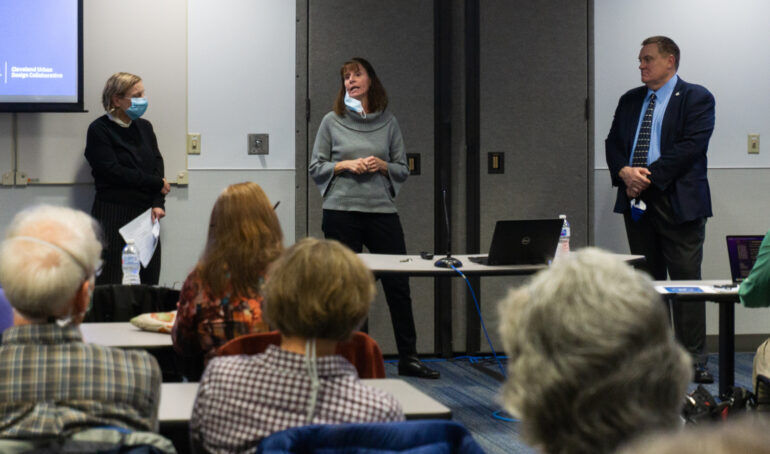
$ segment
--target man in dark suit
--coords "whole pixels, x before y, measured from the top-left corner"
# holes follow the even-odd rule
[[[623,214],[631,253],[645,255],[649,273],[657,280],[700,279],[706,219],[712,215],[710,193],[707,177],[707,150],[715,119],[715,103],[713,95],[704,87],[683,81],[677,75],[680,54],[678,46],[668,37],[654,36],[643,41],[639,57],[642,86],[629,91],[620,98],[610,132],[605,142],[606,158],[613,184],[618,190],[614,211]],[[705,383],[713,382],[713,378],[706,368],[705,339],[705,303],[674,304],[672,308],[676,336],[693,356],[695,367],[695,381]]]

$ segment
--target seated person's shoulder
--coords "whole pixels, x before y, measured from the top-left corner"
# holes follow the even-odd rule
[[[356,377],[344,384],[340,384],[340,390],[342,394],[342,399],[350,404],[367,408],[367,412],[361,413],[367,416],[366,421],[374,422],[383,421],[399,421],[404,419],[403,410],[398,400],[391,394],[383,390],[367,385]]]
[[[374,421],[400,421],[405,419],[402,407],[393,395],[382,390],[374,389],[377,398],[375,408],[379,409],[380,415],[374,415]]]
[[[207,381],[211,382],[224,379],[234,374],[240,375],[247,372],[255,374],[267,373],[271,371],[269,366],[263,362],[264,353],[255,355],[233,355],[213,357],[207,365],[205,374]]]
[[[96,361],[101,361],[104,367],[110,367],[117,373],[133,373],[141,375],[145,375],[160,382],[161,373],[159,365],[156,359],[151,354],[144,350],[124,349],[102,346],[91,344],[85,344]]]

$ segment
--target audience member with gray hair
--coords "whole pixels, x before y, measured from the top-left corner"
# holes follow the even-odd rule
[[[689,426],[680,432],[663,434],[653,433],[638,439],[620,449],[616,454],[766,454],[770,454],[770,425],[766,418],[756,418],[749,415],[732,420],[708,423],[693,427]]]
[[[15,326],[4,331],[0,353],[0,451],[6,452],[26,443],[39,450],[44,443],[48,450],[64,440],[80,439],[83,434],[94,436],[94,431],[106,431],[107,435],[96,437],[101,441],[126,439],[125,431],[151,431],[156,429],[161,375],[157,362],[147,352],[115,349],[84,343],[78,327],[87,310],[99,266],[102,247],[98,237],[98,227],[89,215],[65,207],[37,206],[19,213],[13,220],[0,247],[0,282],[15,313]],[[173,448],[167,440],[148,434],[164,451],[173,452]],[[114,429],[93,429],[107,426]]]
[[[689,356],[676,342],[667,318],[665,307],[649,279],[610,254],[594,248],[587,248],[555,262],[552,266],[536,275],[528,285],[511,291],[501,305],[500,333],[508,356],[508,375],[503,392],[504,407],[522,420],[524,439],[545,453],[609,453],[629,439],[648,430],[676,428],[682,425],[679,413],[692,368]]]

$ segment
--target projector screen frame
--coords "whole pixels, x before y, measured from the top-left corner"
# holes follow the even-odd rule
[[[77,102],[4,102],[0,101],[0,112],[6,113],[43,112],[87,112],[84,108],[84,80],[83,69],[84,65],[83,56],[83,0],[77,0],[77,40],[78,44],[77,57],[78,60],[77,65],[78,76],[77,85]]]

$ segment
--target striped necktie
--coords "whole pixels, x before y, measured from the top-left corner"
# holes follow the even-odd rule
[[[656,95],[653,93],[650,98],[650,102],[642,120],[641,127],[640,127],[635,150],[633,154],[632,163],[632,167],[647,167],[647,160],[650,143],[652,120],[654,110],[656,102]]]

